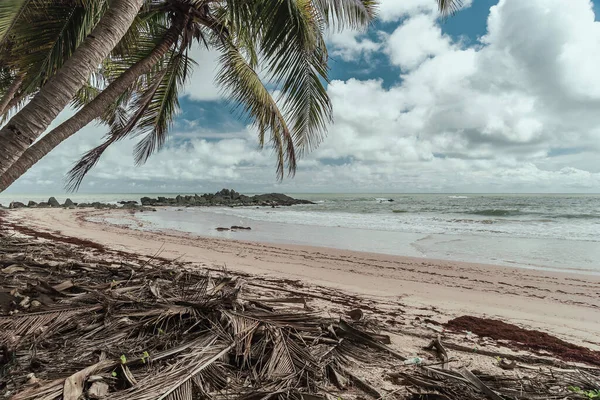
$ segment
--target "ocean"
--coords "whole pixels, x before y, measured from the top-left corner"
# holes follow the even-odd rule
[[[600,275],[600,195],[557,194],[312,194],[289,194],[294,197],[310,200],[317,204],[277,208],[176,208],[162,209],[154,213],[140,213],[139,218],[145,222],[145,230],[173,229],[199,235],[277,243],[319,246],[388,254],[484,263],[529,268],[558,270]],[[138,199],[147,194],[129,195],[75,195],[70,197],[75,201],[95,201],[114,202],[118,200]],[[252,231],[218,232],[215,227],[233,225],[251,226]],[[30,196],[25,199],[46,200],[48,196],[36,198]],[[56,196],[62,203],[66,196]],[[0,203],[7,201],[0,195]]]

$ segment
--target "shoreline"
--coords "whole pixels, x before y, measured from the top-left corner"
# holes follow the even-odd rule
[[[600,278],[596,276],[583,276],[579,274],[408,257],[306,246],[273,244],[201,237],[173,231],[165,232],[143,231],[85,220],[91,216],[132,216],[126,211],[22,209],[6,213],[7,218],[22,225],[96,242],[111,248],[151,256],[160,252],[161,257],[196,262],[208,267],[229,269],[259,275],[306,281],[324,286],[421,308],[433,307],[448,319],[463,314],[474,314],[500,318],[556,334],[578,343],[600,348],[597,337],[600,333]]]

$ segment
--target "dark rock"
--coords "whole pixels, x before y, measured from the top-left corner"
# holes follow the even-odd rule
[[[55,197],[50,197],[48,201],[48,205],[51,207],[58,207],[62,206],[60,204]]]
[[[257,205],[268,207],[290,206],[297,204],[315,204],[309,201],[296,199],[283,194],[275,193],[252,196],[243,195],[231,189],[223,189],[215,194],[208,193],[201,195],[179,195],[173,198],[169,198],[161,196],[155,199],[147,197],[142,197],[141,202],[142,206],[222,206],[231,207]]]
[[[46,208],[50,205],[46,202],[41,202],[37,204],[37,208]]]
[[[80,208],[86,208],[90,207],[90,204],[88,203],[79,203],[77,206]]]
[[[118,204],[125,205],[132,204],[136,205],[139,203],[136,201],[119,201]],[[149,199],[148,197],[144,197],[144,199]]]
[[[216,196],[225,197],[231,197],[231,193],[229,189],[222,189],[222,190],[218,192],[215,194]]]
[[[228,231],[231,229],[229,228],[221,227],[217,227],[216,230],[219,231]]]
[[[156,204],[159,200],[153,199],[149,197],[142,197],[140,201],[143,206],[151,206]]]
[[[36,207],[37,205],[37,203],[33,201],[29,201],[27,207]]]
[[[251,227],[235,226],[231,226],[230,230],[251,230]]]
[[[21,202],[18,202],[14,201],[16,202],[11,202],[9,206],[10,209],[14,209],[23,208],[27,206],[25,204]]]
[[[69,198],[68,197],[63,205],[63,206],[69,208],[75,206],[75,203]]]
[[[388,202],[393,202],[396,200],[392,199],[389,199]]]

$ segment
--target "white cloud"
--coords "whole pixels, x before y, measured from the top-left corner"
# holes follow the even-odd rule
[[[362,57],[367,57],[381,48],[381,44],[377,43],[366,37],[365,34],[357,31],[349,30],[345,30],[340,32],[331,33],[328,38],[328,45],[333,48],[332,55],[334,56],[340,57],[345,61],[352,61]]]
[[[389,37],[386,44],[386,49],[393,64],[400,66],[404,70],[409,70],[415,68],[427,58],[442,54],[449,50],[451,41],[449,37],[442,35],[441,29],[436,23],[434,18],[430,15],[420,14],[409,19],[397,28]]]
[[[431,14],[438,15],[437,1],[433,0],[381,0],[379,8],[378,17],[385,22],[392,22],[408,16],[412,16],[416,14]],[[470,6],[473,0],[463,0],[461,6],[462,8],[466,8]]]
[[[218,71],[218,60],[220,55],[219,51],[212,49],[208,50],[199,44],[195,44],[192,48],[189,55],[198,65],[194,67],[193,72],[189,78],[184,94],[192,100],[201,101],[208,101],[217,100],[222,97],[220,91],[215,82]]]

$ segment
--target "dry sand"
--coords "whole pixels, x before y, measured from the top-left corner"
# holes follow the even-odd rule
[[[86,218],[120,217],[133,218],[129,212],[120,210],[21,209],[10,212],[8,216],[11,220],[30,227],[93,241],[115,249],[152,256],[159,252],[162,257],[195,262],[201,265],[281,278],[293,279],[355,293],[401,307],[410,307],[415,310],[435,310],[436,318],[447,319],[466,314],[498,318],[525,326],[543,330],[573,342],[600,350],[600,277],[512,268],[497,266],[394,256],[315,247],[284,245],[228,240],[193,236],[179,232],[152,232],[130,229],[99,222],[91,222]]]

